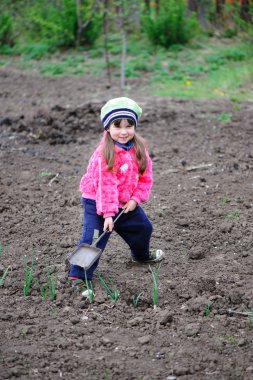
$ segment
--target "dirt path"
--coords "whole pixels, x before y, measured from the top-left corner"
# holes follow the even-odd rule
[[[115,81],[112,89],[107,89],[105,80],[90,78],[43,78],[34,73],[29,75],[15,71],[0,70],[1,201],[0,210],[2,251],[0,261],[0,277],[9,265],[10,271],[1,287],[0,379],[135,379],[147,380],[160,379],[227,380],[240,379],[251,380],[253,376],[252,354],[253,318],[228,313],[229,309],[240,312],[253,311],[253,216],[253,113],[251,103],[235,104],[222,101],[207,102],[164,99],[148,95],[148,88],[140,89],[141,83],[132,81],[128,94],[140,103],[144,111],[138,131],[148,140],[153,161],[155,182],[150,200],[144,207],[154,226],[152,247],[159,247],[167,253],[159,275],[158,309],[153,310],[152,279],[147,266],[131,263],[127,245],[114,233],[101,259],[100,270],[105,279],[111,278],[121,295],[116,303],[109,300],[98,278],[94,280],[95,302],[91,304],[67,283],[66,255],[73,250],[81,234],[82,210],[78,186],[89,158],[100,138],[99,111],[104,102],[111,97],[120,95]],[[30,262],[34,251],[34,277],[45,283],[47,263],[52,276],[58,274],[57,300],[51,301],[49,295],[44,301],[34,283],[28,296],[24,298],[24,256]],[[143,291],[138,308],[133,307],[132,296],[136,296]]]

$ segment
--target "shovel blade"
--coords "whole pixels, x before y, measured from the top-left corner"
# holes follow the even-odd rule
[[[94,246],[91,246],[87,244],[81,244],[69,257],[68,259],[69,263],[73,265],[77,265],[83,268],[85,271],[89,269],[92,265],[100,256],[102,252],[101,249],[98,248]]]

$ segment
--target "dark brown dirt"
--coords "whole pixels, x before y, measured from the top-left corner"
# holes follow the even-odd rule
[[[253,376],[252,340],[253,336],[253,318],[228,313],[229,309],[242,312],[253,310],[253,216],[253,121],[252,103],[235,104],[223,101],[205,101],[177,100],[154,97],[136,80],[131,83],[127,94],[139,102],[144,111],[138,131],[149,143],[154,165],[154,185],[151,198],[144,207],[154,226],[152,247],[159,247],[167,253],[161,267],[158,290],[158,308],[153,310],[152,279],[147,266],[131,263],[127,245],[114,233],[101,260],[100,271],[106,280],[111,277],[121,295],[116,303],[109,300],[98,278],[94,279],[95,301],[91,304],[81,296],[81,292],[68,285],[65,258],[74,248],[81,234],[82,222],[82,210],[79,191],[79,182],[89,158],[100,138],[102,131],[99,120],[99,109],[109,97],[121,95],[115,82],[112,89],[107,89],[105,80],[98,78],[42,78],[35,73],[27,75],[16,71],[0,70],[1,202],[0,208],[2,253],[0,260],[0,277],[9,265],[11,268],[1,287],[0,378],[5,379],[151,379],[208,379],[217,380],[240,379],[251,380]],[[33,251],[35,259],[34,276],[45,284],[47,263],[52,274],[58,274],[57,300],[43,300],[34,282],[27,297],[23,295],[24,277],[24,257],[30,264]],[[143,291],[138,308],[133,307],[132,296],[136,296]],[[231,113],[231,121],[218,121],[218,115]],[[205,310],[211,302],[210,314],[205,316]]]

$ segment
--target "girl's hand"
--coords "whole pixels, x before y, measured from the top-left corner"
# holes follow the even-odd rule
[[[104,224],[103,231],[109,230],[107,231],[112,232],[113,228],[113,219],[112,217],[108,217],[104,219]]]
[[[137,206],[137,202],[135,200],[131,199],[126,203],[127,204],[123,206],[123,209],[125,209],[124,213],[128,213],[130,211],[134,211],[134,210]]]

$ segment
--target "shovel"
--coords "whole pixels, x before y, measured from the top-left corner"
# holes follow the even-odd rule
[[[67,259],[71,265],[77,265],[83,268],[85,271],[89,269],[96,260],[101,256],[102,250],[96,246],[100,240],[104,237],[106,233],[109,233],[108,229],[101,234],[95,242],[91,245],[84,243],[79,246]],[[114,224],[124,212],[124,208],[120,213],[113,221]]]

